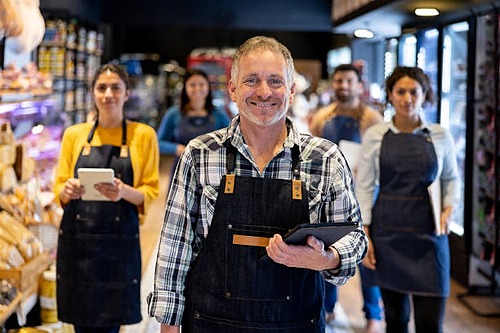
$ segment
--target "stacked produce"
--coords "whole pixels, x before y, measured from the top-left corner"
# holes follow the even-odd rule
[[[16,158],[16,146],[15,142],[14,135],[11,129],[10,123],[6,122],[4,123],[0,123],[0,191],[8,191],[13,189],[17,183],[17,177],[13,166],[15,162]]]
[[[30,92],[36,95],[50,93],[52,88],[52,76],[48,73],[40,72],[35,63],[31,62],[20,68],[13,64],[7,64],[0,72],[0,92]]]
[[[7,212],[3,211],[0,214],[0,268],[5,269],[18,268],[33,258],[43,253],[44,249],[42,244],[29,229]]]

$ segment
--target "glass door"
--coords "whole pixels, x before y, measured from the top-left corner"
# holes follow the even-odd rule
[[[441,91],[440,120],[441,125],[449,130],[455,142],[455,151],[459,168],[461,179],[464,180],[465,170],[466,146],[466,132],[467,80],[468,70],[467,66],[468,52],[468,42],[469,26],[468,22],[461,22],[449,25],[443,28],[442,75]],[[463,235],[464,231],[464,215],[463,204],[454,211],[453,221],[450,227],[451,231],[459,235]],[[461,202],[464,203],[464,182],[462,182],[461,195]]]
[[[438,91],[438,62],[439,64],[438,55],[438,46],[439,30],[434,28],[435,29],[422,30],[417,33],[417,49],[418,51],[416,60],[417,62],[417,66],[423,70],[429,77],[431,82],[431,87],[436,95]],[[424,107],[423,112],[426,121],[433,123],[438,123],[437,110],[437,104],[432,105],[428,105]]]

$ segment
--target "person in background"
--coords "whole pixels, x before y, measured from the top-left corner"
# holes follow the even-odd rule
[[[361,206],[366,232],[369,236],[371,246],[362,264],[377,271],[383,300],[387,333],[407,333],[412,305],[416,332],[434,333],[442,332],[446,301],[450,290],[450,256],[448,244],[448,236],[453,208],[458,205],[460,182],[452,137],[446,129],[439,125],[427,123],[421,113],[423,103],[433,103],[433,93],[428,76],[418,67],[397,67],[386,81],[387,100],[392,104],[395,114],[390,122],[376,125],[368,129],[363,138],[362,151],[358,167],[356,190]]]
[[[188,142],[199,135],[219,129],[227,126],[230,120],[225,110],[216,108],[212,105],[212,95],[209,80],[205,72],[197,69],[191,69],[186,71],[181,96],[180,106],[173,106],[168,109],[161,121],[157,131],[160,153],[163,154],[170,154],[176,157],[172,166],[171,175],[172,176],[180,156],[183,152]]]
[[[314,115],[310,123],[310,129],[312,134],[328,139],[338,145],[341,140],[345,140],[361,144],[361,138],[369,126],[383,122],[383,116],[363,103],[360,98],[363,92],[363,85],[361,75],[357,68],[350,64],[341,64],[334,69],[332,76],[332,87],[335,97],[335,102],[319,110]],[[366,333],[375,333],[382,332],[382,318],[383,310],[381,306],[381,297],[379,288],[374,285],[376,280],[371,271],[360,265],[359,268],[361,276],[361,286],[363,298],[363,309],[367,322]],[[326,282],[325,289],[325,306],[327,323],[335,320],[334,309],[338,296],[337,286]],[[355,166],[351,165],[355,176]]]
[[[324,333],[325,327],[323,305],[323,275],[334,283],[343,284],[355,274],[356,266],[363,258],[367,246],[349,167],[336,145],[324,139],[300,133],[286,115],[295,92],[293,59],[287,48],[273,38],[257,36],[246,41],[235,53],[228,88],[231,99],[236,103],[239,113],[227,128],[206,134],[190,141],[180,159],[168,195],[157,258],[154,289],[148,296],[149,314],[161,323],[161,332],[179,332],[182,323],[182,332],[253,332]],[[288,245],[280,235],[300,223],[318,223],[355,221],[361,225],[334,244],[325,244],[311,235],[303,245]]]
[[[58,317],[61,321],[73,324],[77,333],[118,333],[120,325],[136,323],[141,320],[140,304],[141,258],[139,239],[139,218],[146,210],[150,202],[159,195],[159,151],[155,130],[147,125],[126,120],[123,106],[129,95],[128,74],[119,65],[107,64],[98,69],[92,83],[92,91],[98,118],[92,123],[87,122],[68,127],[64,132],[54,188],[55,194],[64,209],[59,235],[57,255],[57,287]],[[86,190],[77,177],[78,168],[113,168],[115,176],[113,183],[98,183],[95,187],[109,201],[85,201],[80,198]]]

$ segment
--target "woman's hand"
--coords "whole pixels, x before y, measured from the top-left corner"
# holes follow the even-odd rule
[[[95,189],[109,199],[114,202],[116,202],[124,198],[124,192],[127,185],[117,178],[114,178],[114,179],[113,183],[105,183],[107,182],[98,183],[94,185]]]
[[[98,183],[95,185],[95,189],[112,201],[117,202],[122,199],[127,201],[135,205],[140,205],[144,203],[144,194],[139,190],[125,183],[119,178],[115,178],[113,183]]]
[[[83,187],[81,186],[80,181],[79,179],[73,178],[69,178],[65,183],[63,190],[60,192],[59,197],[60,200],[63,205],[67,204],[72,200],[80,199],[82,195],[85,191]]]
[[[440,219],[441,227],[440,231],[437,235],[447,235],[450,233],[449,226],[451,222],[452,211],[453,211],[451,206],[449,206],[444,208],[441,214]]]

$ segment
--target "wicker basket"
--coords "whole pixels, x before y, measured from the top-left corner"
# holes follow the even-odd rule
[[[52,224],[48,223],[38,223],[36,224],[30,224],[28,228],[41,242],[45,250],[49,252],[53,252],[57,248],[58,236],[58,231],[57,227]]]

